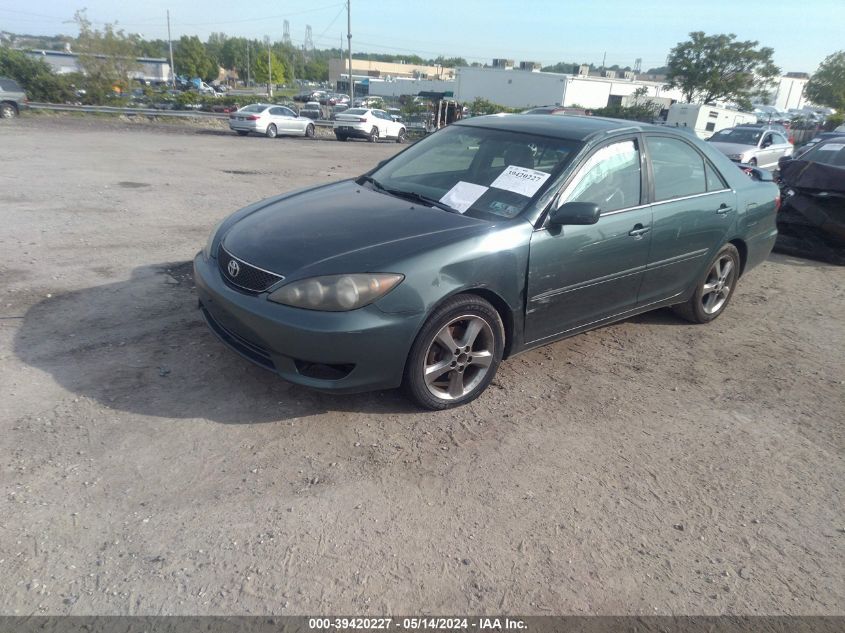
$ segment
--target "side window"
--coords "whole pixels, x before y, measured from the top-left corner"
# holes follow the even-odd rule
[[[708,191],[703,158],[698,152],[684,141],[666,137],[647,137],[646,142],[653,170],[655,202],[707,192]]]
[[[293,117],[296,115],[289,109],[285,107],[281,107],[280,110],[280,115],[284,116]]]
[[[762,141],[760,144],[761,147],[764,147],[773,143],[773,135],[771,134],[765,134],[763,137]]]
[[[707,161],[705,161],[705,167],[707,190],[708,192],[713,191],[720,191],[728,188],[723,178],[711,164]]]
[[[774,134],[772,135],[773,139],[773,143],[778,144],[784,144],[788,142],[782,135],[778,134]]]
[[[597,203],[603,212],[608,212],[639,205],[641,196],[641,180],[640,153],[634,140],[628,140],[604,146],[593,153],[582,168],[574,181],[568,186],[561,199],[567,202],[581,201]]]
[[[278,116],[282,114],[282,109],[278,107],[274,107],[269,109],[269,114],[274,116]]]

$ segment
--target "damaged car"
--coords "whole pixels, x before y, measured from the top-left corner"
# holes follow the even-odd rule
[[[789,254],[845,265],[845,137],[833,137],[822,141],[796,159],[785,157],[779,161],[779,174],[783,204],[778,220],[779,234],[775,250]]]

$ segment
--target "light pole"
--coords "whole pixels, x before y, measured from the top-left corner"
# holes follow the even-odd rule
[[[173,57],[172,39],[171,38],[170,21],[169,8],[167,12],[168,43],[169,49],[170,66],[171,82],[171,89],[175,89],[175,71]]]
[[[272,99],[272,77],[271,54],[270,40],[269,36],[265,36],[265,43],[267,44],[268,52],[268,82],[267,87],[268,95],[268,99]]]

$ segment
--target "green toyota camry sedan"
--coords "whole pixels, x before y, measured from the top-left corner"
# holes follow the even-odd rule
[[[725,310],[741,276],[767,257],[775,241],[779,192],[775,184],[750,178],[722,154],[692,136],[656,126],[593,117],[538,115],[494,115],[461,121],[425,138],[358,178],[286,193],[245,207],[220,222],[193,263],[201,310],[213,333],[242,356],[295,383],[335,393],[401,387],[416,404],[443,410],[472,401],[490,384],[503,358],[645,311],[670,305],[693,323],[709,323]]]

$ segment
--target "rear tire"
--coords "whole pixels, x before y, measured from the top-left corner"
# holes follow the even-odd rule
[[[429,317],[418,334],[410,350],[403,377],[403,391],[412,401],[421,407],[433,410],[442,410],[466,404],[479,396],[491,382],[502,359],[505,341],[505,331],[500,315],[490,303],[477,295],[465,294],[450,298]]]
[[[265,134],[267,138],[276,138],[278,134],[277,129],[275,124],[270,124],[267,128]]]
[[[243,130],[237,130],[237,134],[241,136],[247,136],[249,133],[249,131]]]
[[[344,135],[336,134],[336,137],[338,141],[346,142],[348,139],[348,137]]]
[[[719,316],[726,308],[735,290],[739,275],[741,262],[738,250],[733,244],[726,244],[716,255],[710,263],[704,276],[697,282],[695,291],[690,299],[685,303],[673,307],[674,311],[683,318],[694,323],[702,324],[710,322]]]
[[[379,137],[378,127],[373,127],[368,137],[368,141],[372,143],[378,142]]]

